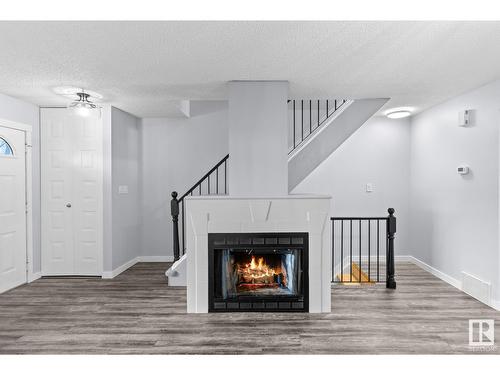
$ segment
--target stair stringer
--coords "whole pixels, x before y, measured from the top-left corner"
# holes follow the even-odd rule
[[[290,192],[327,158],[359,128],[379,110],[389,99],[387,98],[380,98],[376,99],[365,99],[355,100],[346,108],[316,136],[312,139],[297,152],[291,155],[288,162],[288,188]]]

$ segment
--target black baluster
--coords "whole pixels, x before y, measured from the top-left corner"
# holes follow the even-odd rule
[[[182,213],[181,221],[181,225],[182,231],[181,229],[182,237],[182,253],[184,256],[186,247],[185,244],[185,220],[184,199],[182,199],[181,202],[181,215]]]
[[[379,259],[380,255],[379,256],[380,238],[380,230],[379,226],[380,220],[377,220],[377,282],[381,282],[380,281]]]
[[[332,282],[334,282],[335,278],[335,243],[334,245],[335,239],[334,235],[335,221],[333,220],[331,220],[332,226]]]
[[[395,273],[394,264],[394,241],[396,230],[396,217],[393,216],[395,211],[393,208],[389,208],[388,211],[389,215],[387,219],[387,243],[388,245],[386,257],[387,257],[386,262],[387,264],[386,287],[392,289],[396,289]]]
[[[295,100],[293,100],[293,149],[297,148],[296,147],[296,128],[295,111],[296,111],[295,104]]]
[[[343,220],[340,220],[341,224],[341,272],[341,281],[342,283],[344,278],[343,269],[343,257],[344,239],[343,234],[344,230],[344,227]]]
[[[350,282],[352,282],[352,260],[353,262],[352,255],[352,218],[350,221]]]
[[[301,143],[304,139],[304,124],[303,107],[303,100],[301,100]]]
[[[174,261],[177,261],[179,258],[179,239],[178,224],[179,208],[179,204],[177,200],[178,193],[174,191],[171,195],[172,196],[171,205],[171,212],[173,224],[173,243]]]
[[[361,226],[361,220],[359,220],[359,281],[361,284],[361,273],[362,261],[361,257],[362,253],[362,247],[361,243],[362,239]]]
[[[368,279],[371,280],[370,274],[371,266],[371,221],[369,218],[368,223]]]
[[[317,100],[317,129],[320,125],[320,100]]]
[[[309,104],[310,124],[310,132],[309,134],[313,133],[312,132],[312,102],[310,99],[309,102],[310,106]]]

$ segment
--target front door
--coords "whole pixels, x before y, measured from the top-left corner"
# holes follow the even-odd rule
[[[26,265],[27,254],[26,231],[26,159],[25,132],[0,126],[0,293],[27,282]]]

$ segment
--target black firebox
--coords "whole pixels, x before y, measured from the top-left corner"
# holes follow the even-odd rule
[[[308,276],[308,233],[208,233],[209,269],[209,312],[263,311],[274,312],[305,312],[309,311],[308,298],[309,281]]]

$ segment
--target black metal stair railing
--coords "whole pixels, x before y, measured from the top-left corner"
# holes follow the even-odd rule
[[[186,252],[185,241],[185,208],[184,200],[187,196],[200,195],[223,195],[227,194],[227,162],[230,155],[227,155],[220,161],[197,182],[185,193],[179,199],[176,191],[171,193],[172,198],[171,203],[171,212],[173,224],[173,239],[174,259],[177,260]],[[292,112],[289,117],[289,122],[291,122],[292,144],[289,150],[289,154],[301,145],[344,105],[346,104],[347,100],[341,99],[335,100],[288,100],[289,108]],[[224,182],[222,186],[220,182],[222,178]]]
[[[176,191],[171,193],[172,198],[171,203],[171,212],[173,224],[173,244],[174,260],[177,261],[185,252],[185,207],[184,200],[187,196],[218,195],[225,195],[228,193],[227,176],[227,164],[229,157],[229,153],[212,168],[185,193],[179,199]]]
[[[388,217],[331,217],[332,246],[332,283],[368,283],[385,282],[387,288],[396,289],[394,258],[394,241],[396,229],[396,219],[393,208],[388,208]],[[385,264],[385,270],[381,269],[381,259]]]
[[[326,123],[328,119],[346,104],[347,100],[343,99],[325,100],[297,100],[293,99],[288,101],[288,110],[290,114],[289,118],[290,136],[291,140],[289,146],[289,150],[288,154],[290,154],[307,140],[312,135]]]

